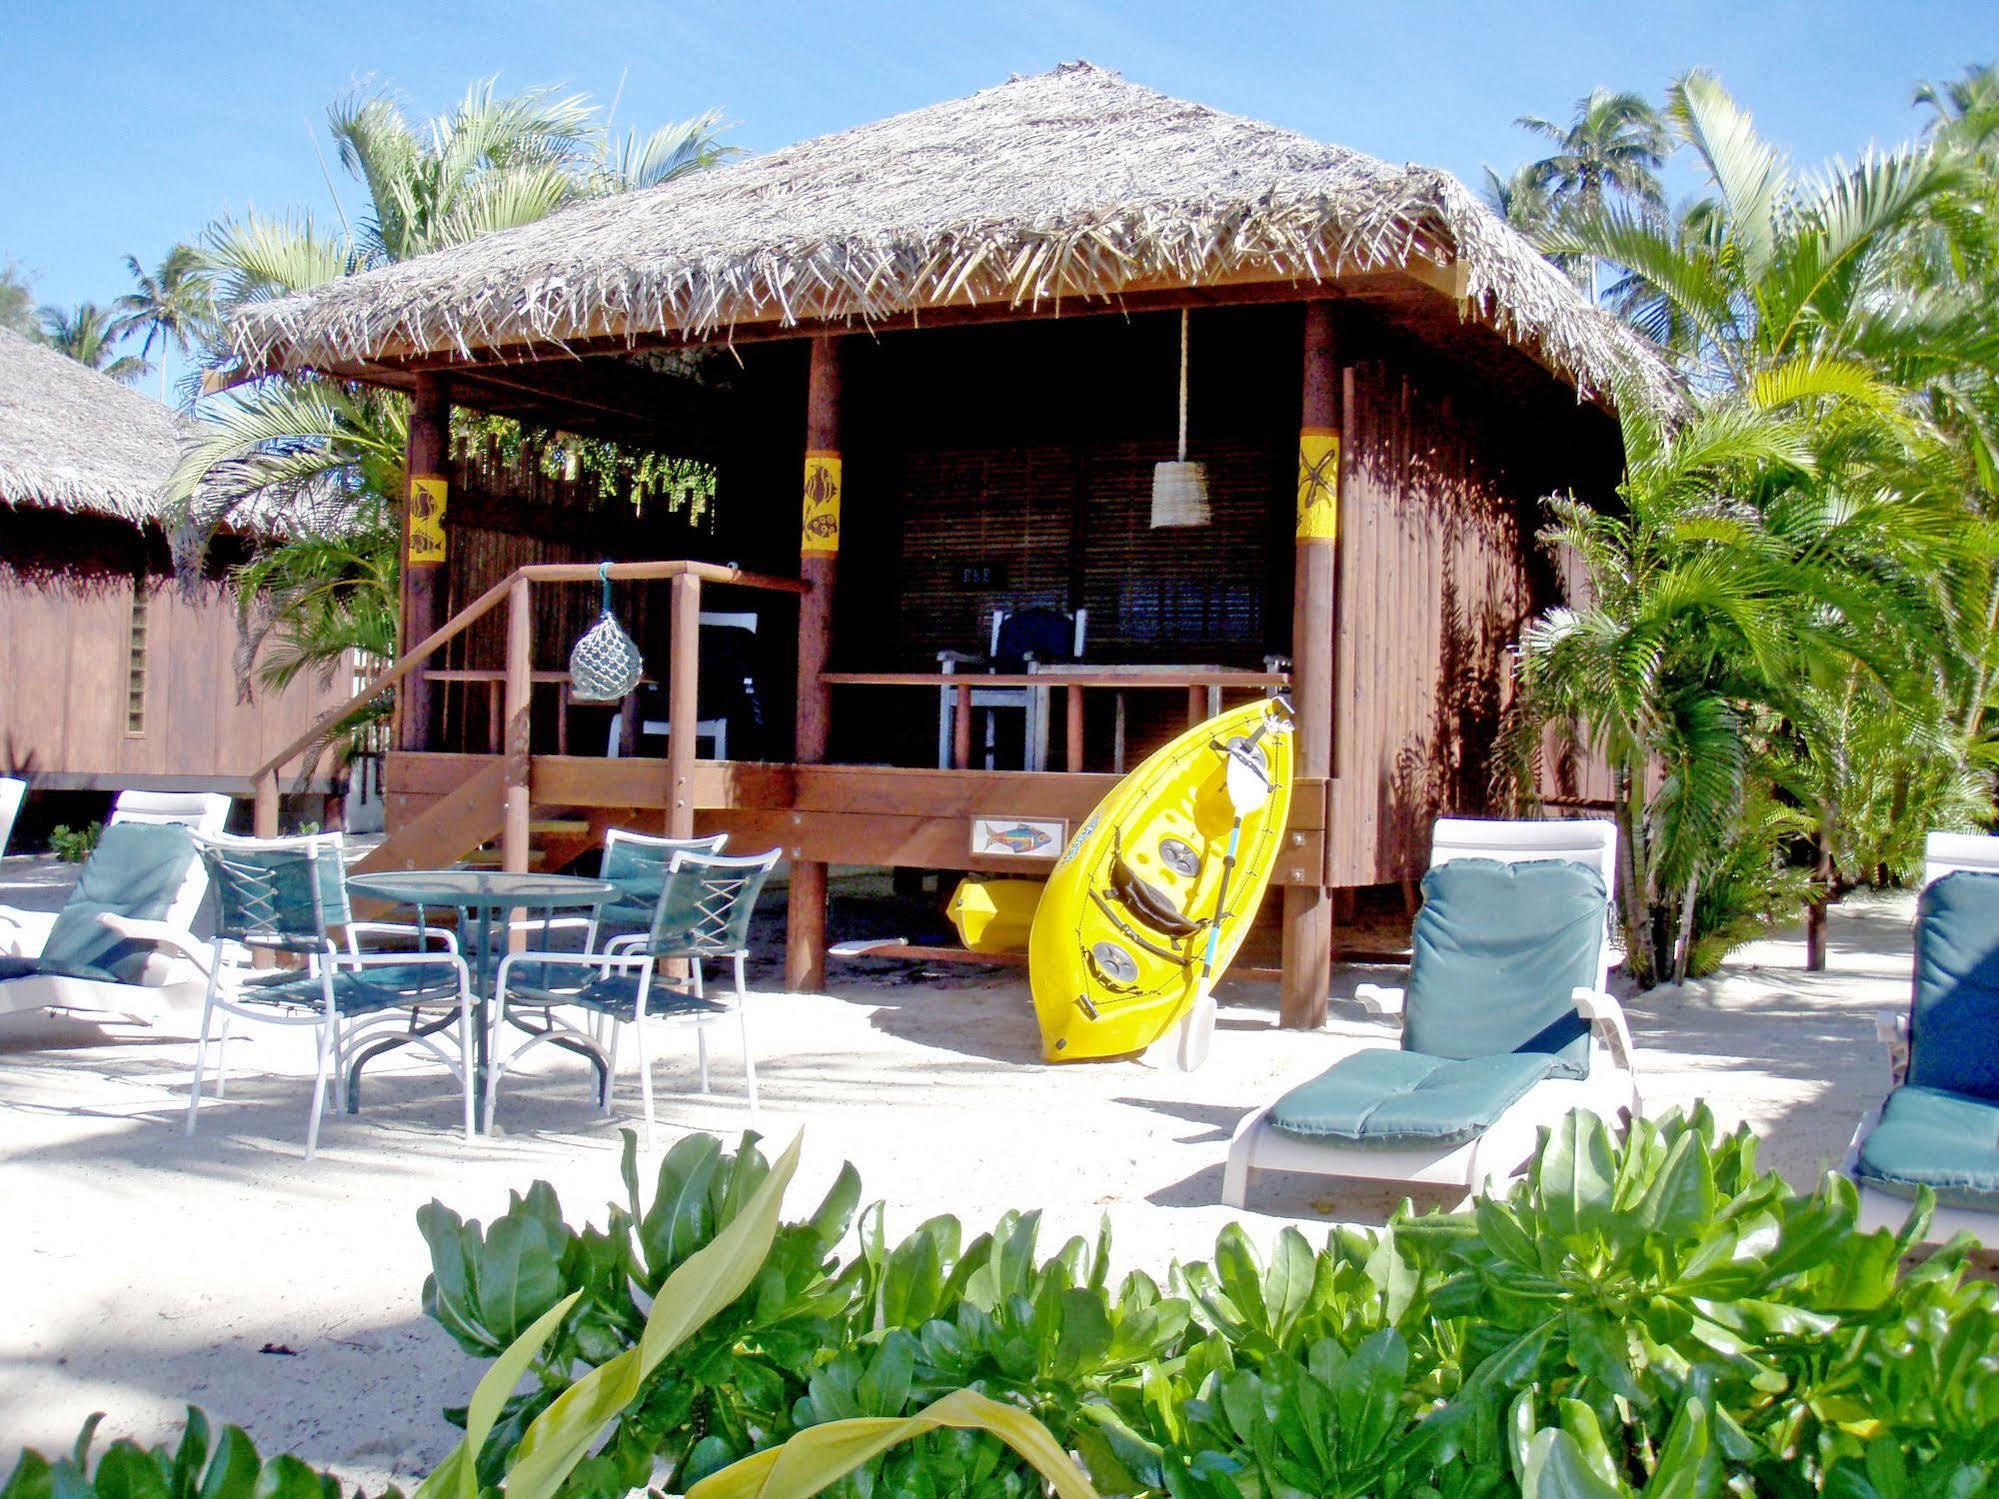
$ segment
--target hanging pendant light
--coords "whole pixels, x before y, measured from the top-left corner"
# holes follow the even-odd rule
[[[1181,316],[1177,459],[1156,463],[1152,489],[1150,521],[1152,529],[1206,526],[1211,520],[1205,465],[1187,459],[1189,358],[1188,354],[1189,312],[1184,308]]]

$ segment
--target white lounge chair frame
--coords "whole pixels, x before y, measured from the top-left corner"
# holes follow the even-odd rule
[[[1862,1231],[1901,1228],[1913,1207],[1912,1200],[1879,1190],[1855,1175],[1862,1143],[1879,1124],[1886,1099],[1862,1117],[1850,1141],[1841,1170],[1859,1189],[1858,1225]],[[1999,836],[1932,832],[1926,838],[1923,889],[1948,874],[1961,871],[1999,874]],[[1990,1245],[1999,1245],[1999,1214],[1938,1204],[1924,1242],[1943,1243],[1963,1231]],[[1875,1012],[1876,1037],[1888,1050],[1891,1091],[1905,1083],[1911,1059],[1910,1016],[1906,1009]]]
[[[1606,989],[1612,959],[1608,902],[1595,987],[1575,987],[1572,1002],[1590,1027],[1590,1068],[1586,1079],[1548,1078],[1538,1083],[1478,1137],[1462,1144],[1429,1148],[1377,1148],[1301,1138],[1274,1128],[1268,1117],[1275,1103],[1247,1114],[1234,1132],[1224,1175],[1223,1200],[1229,1207],[1244,1208],[1254,1170],[1276,1170],[1325,1176],[1458,1186],[1475,1195],[1516,1174],[1533,1152],[1539,1130],[1580,1109],[1614,1123],[1621,1110],[1638,1115],[1642,1103],[1634,1075],[1632,1042],[1620,1004]],[[1616,827],[1608,821],[1518,821],[1439,819],[1433,833],[1431,867],[1462,858],[1487,858],[1509,863],[1559,858],[1585,864],[1601,873],[1607,892],[1615,889]],[[1373,1013],[1401,1020],[1405,990],[1363,983],[1355,994]],[[1278,1095],[1322,1070],[1294,1078]]]
[[[208,982],[209,946],[187,936],[207,891],[207,868],[196,856],[163,919],[145,922],[109,915],[100,918],[105,925],[128,939],[155,943],[138,983],[122,984],[66,976],[34,975],[0,985],[0,1014],[45,1009],[69,1011],[144,1025],[155,1024],[163,1011],[191,1011],[200,1005]],[[219,834],[228,816],[232,800],[227,794],[126,791],[118,796],[108,823],[180,824],[198,836]],[[24,912],[0,906],[0,952],[29,957],[39,955],[59,912]]]
[[[0,777],[0,856],[5,854],[12,829],[27,790],[27,781],[14,777]]]

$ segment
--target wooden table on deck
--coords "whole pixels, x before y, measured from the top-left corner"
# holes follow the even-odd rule
[[[834,672],[820,674],[825,686],[894,686],[950,688],[955,692],[953,758],[956,769],[970,769],[973,689],[984,686],[1015,686],[1052,690],[1059,686],[1067,692],[1066,769],[1081,771],[1083,755],[1083,692],[1087,689],[1113,690],[1119,694],[1117,772],[1122,773],[1123,694],[1130,690],[1184,689],[1187,694],[1189,727],[1210,716],[1223,690],[1289,687],[1289,673],[1249,671],[1207,666],[1121,666],[1093,663],[1040,666],[1032,673]]]

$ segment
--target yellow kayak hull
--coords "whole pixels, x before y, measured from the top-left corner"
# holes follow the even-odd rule
[[[1293,769],[1292,734],[1281,703],[1260,700],[1195,726],[1146,759],[1111,792],[1072,839],[1041,894],[1028,941],[1030,982],[1047,1061],[1067,1061],[1126,1056],[1144,1051],[1178,1023],[1198,995],[1211,922],[1220,921],[1211,976],[1218,979],[1241,946],[1278,856],[1288,819]],[[1227,784],[1229,755],[1217,746],[1246,743],[1268,784],[1268,794],[1243,815],[1232,872],[1224,873],[1237,812]]]
[[[1031,924],[1043,890],[1043,881],[970,875],[961,880],[946,909],[966,950],[978,953],[1023,953],[1027,950]]]

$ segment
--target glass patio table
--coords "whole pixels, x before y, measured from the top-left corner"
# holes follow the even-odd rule
[[[498,949],[511,929],[504,912],[540,913],[544,928],[557,912],[594,911],[620,896],[618,886],[602,880],[569,876],[465,869],[370,873],[350,876],[347,882],[352,894],[415,909],[419,931],[426,927],[426,912],[443,909],[457,912],[460,947],[471,973],[476,1009],[475,1038],[475,1096],[484,1099],[489,1047],[488,1027]],[[366,1047],[347,1071],[347,1112],[358,1112],[360,1072],[370,1059],[407,1043],[407,1037],[394,1035]],[[609,1081],[603,1059],[590,1050],[556,1037],[555,1043],[589,1058],[599,1077],[600,1101]],[[449,1014],[425,1029],[442,1029],[454,1022]]]

